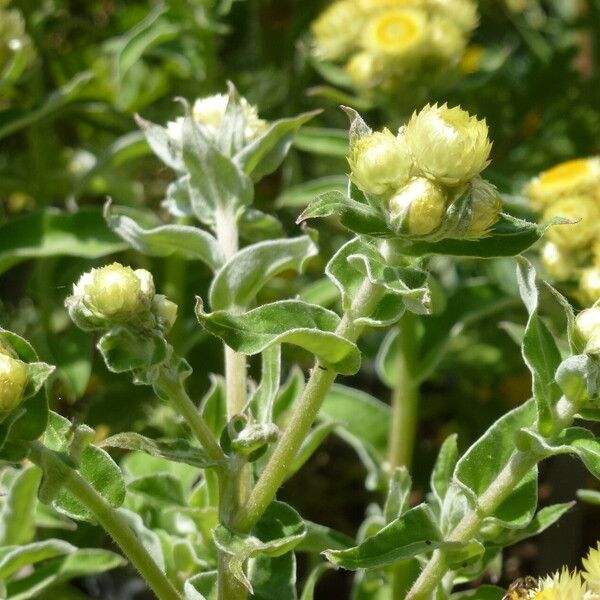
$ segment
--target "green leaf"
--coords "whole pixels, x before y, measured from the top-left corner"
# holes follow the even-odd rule
[[[234,210],[242,206],[251,204],[253,197],[253,190],[252,181],[238,166],[220,152],[207,137],[200,126],[196,122],[191,115],[189,107],[186,107],[186,114],[183,127],[183,161],[190,176],[189,185],[189,190],[192,208],[197,218],[205,224],[212,225],[215,219],[214,214],[216,210]]]
[[[311,571],[304,584],[300,600],[314,600],[314,594],[316,585],[321,577],[325,573],[333,567],[326,563],[322,563],[316,567]]]
[[[185,506],[186,502],[182,485],[176,476],[170,473],[157,473],[139,477],[129,482],[127,486],[128,490],[133,493],[144,497],[148,502],[161,508],[175,506]]]
[[[220,268],[224,263],[223,254],[216,240],[213,236],[199,228],[193,226],[176,224],[164,225],[146,229],[141,226],[133,219],[125,215],[115,214],[108,203],[105,208],[105,216],[108,226],[122,239],[132,247],[144,254],[151,256],[168,256],[175,254],[185,259],[201,261],[214,271]]]
[[[538,427],[542,433],[549,434],[553,427],[553,414],[554,408],[561,396],[561,392],[555,380],[555,373],[561,362],[560,353],[552,335],[538,314],[539,293],[537,287],[535,270],[529,261],[521,257],[517,259],[517,274],[521,296],[529,314],[529,317],[523,341],[522,352],[524,360],[532,374],[533,384],[533,395],[535,399],[538,412]]]
[[[473,506],[477,506],[478,499],[496,479],[516,451],[516,434],[523,428],[533,425],[536,419],[535,401],[530,400],[506,414],[493,424],[467,451],[460,459],[455,468],[454,477],[468,497]],[[532,520],[537,504],[537,468],[533,468],[523,479],[509,496],[498,508],[492,517],[504,527],[524,527]]]
[[[172,137],[168,134],[167,129],[144,119],[136,115],[136,122],[141,129],[151,150],[155,153],[162,162],[174,170],[179,173],[184,172],[186,169],[183,159],[181,149]]]
[[[211,375],[211,386],[209,390],[206,394],[201,403],[201,414],[209,428],[211,429],[217,438],[221,435],[222,431],[226,424],[226,406],[225,387],[223,378],[215,375]]]
[[[597,396],[600,382],[600,366],[595,358],[586,354],[572,356],[561,362],[556,372],[555,377],[556,382],[562,393],[573,403],[580,406]]]
[[[506,594],[506,590],[497,586],[489,585],[482,585],[473,590],[467,590],[450,595],[450,600],[501,600]]]
[[[261,424],[268,424],[273,422],[273,406],[280,386],[281,366],[281,347],[276,345],[266,349],[262,353],[262,358],[261,381],[250,401],[250,405],[251,411],[256,421]]]
[[[306,235],[295,238],[264,241],[247,247],[235,254],[217,273],[211,284],[209,295],[212,310],[229,310],[248,307],[253,301],[258,293],[270,279],[285,271],[292,270],[302,273],[307,261],[318,254],[318,249],[310,236]]]
[[[293,552],[289,552],[283,555],[275,557],[271,556],[260,555],[249,560],[248,569],[248,576],[254,592],[252,596],[253,600],[297,600],[295,585],[296,581],[296,560]]]
[[[76,547],[65,541],[57,539],[51,539],[27,544],[13,546],[7,545],[1,549],[3,553],[0,559],[0,579],[7,581],[13,575],[18,573],[22,568],[28,565],[32,565],[55,557],[73,553],[76,549]]]
[[[262,241],[266,239],[270,239],[281,238],[285,233],[282,225],[276,216],[260,211],[253,207],[246,207],[238,217],[238,228],[240,237],[247,241],[254,242]]]
[[[130,450],[141,451],[154,456],[158,456],[172,461],[185,463],[198,468],[206,468],[218,466],[220,464],[209,458],[201,448],[195,447],[186,439],[160,440],[151,439],[135,432],[126,432],[117,434],[105,439],[98,445],[101,447],[108,447],[125,449]]]
[[[320,410],[319,416],[338,423],[336,433],[354,448],[368,472],[367,485],[369,489],[379,488],[385,481],[382,469],[386,459],[390,422],[390,411],[389,406],[362,391],[336,384],[329,391]]]
[[[303,441],[301,446],[297,452],[286,474],[286,479],[290,478],[301,469],[328,436],[332,432],[336,429],[339,423],[331,422],[326,422],[318,425],[311,430]]]
[[[412,486],[412,479],[406,467],[396,467],[389,482],[388,491],[383,511],[385,520],[388,524],[401,516],[408,510],[409,506],[410,494]]]
[[[440,506],[441,507],[449,487],[452,481],[454,471],[458,458],[457,435],[453,434],[445,439],[441,447],[432,471],[430,481],[431,490]]]
[[[294,208],[305,207],[316,197],[329,192],[335,192],[341,194],[345,194],[348,187],[348,179],[344,176],[327,176],[293,186],[289,187],[283,191],[276,201],[276,206],[281,207]]]
[[[198,298],[196,310],[197,317],[201,325],[212,334],[220,338],[229,346],[238,352],[250,355],[256,354],[275,344],[290,343],[302,347],[316,355],[323,364],[341,374],[354,374],[360,366],[360,353],[356,345],[335,333],[341,319],[334,313],[321,307],[294,300],[281,301],[265,305],[240,315],[233,314],[223,311],[205,313],[200,299]]]
[[[122,518],[126,521],[149,554],[163,572],[165,571],[165,559],[162,546],[159,537],[156,532],[146,526],[140,515],[124,508],[120,508],[119,512]]]
[[[41,478],[41,471],[33,465],[21,470],[11,483],[1,508],[0,517],[0,546],[6,546],[22,544],[27,544],[33,540],[36,526],[35,518],[37,503],[37,492]],[[0,580],[2,578],[0,566]]]
[[[12,600],[28,600],[38,597],[40,593],[48,588],[70,580],[98,574],[125,565],[125,560],[115,553],[99,549],[86,549],[76,551],[62,558],[53,559],[36,569],[32,574],[10,583],[7,586],[8,597]]]
[[[329,191],[320,195],[312,201],[297,219],[296,223],[301,223],[307,219],[328,217],[335,216],[342,226],[355,233],[377,237],[390,237],[391,233],[381,213],[368,205],[351,199],[343,192]]]
[[[73,214],[51,209],[47,209],[14,219],[0,227],[0,274],[26,259],[54,256],[74,256],[82,258],[99,258],[125,249],[127,245],[107,228],[100,210],[95,208],[82,208]]]
[[[276,170],[284,159],[292,143],[294,136],[300,127],[320,113],[320,109],[312,112],[303,113],[295,117],[282,119],[271,123],[269,129],[259,137],[243,148],[234,156],[234,161],[246,174],[251,176],[253,180],[257,181]]]
[[[79,473],[111,506],[118,507],[123,503],[125,496],[125,486],[121,472],[119,468],[105,451],[93,445],[88,445],[81,453],[79,467]],[[72,439],[72,426],[68,420],[51,411],[45,438],[45,445],[51,450],[59,452],[68,452],[70,440]],[[58,511],[67,516],[79,520],[93,520],[93,516],[86,507],[82,504],[65,488],[60,488],[53,504]]]
[[[428,274],[420,269],[389,267],[379,252],[373,247],[361,238],[355,238],[345,244],[332,258],[326,266],[326,274],[338,288],[342,296],[342,304],[345,310],[349,309],[366,277],[372,283],[385,288],[385,294],[375,310],[370,316],[357,319],[358,323],[374,326],[389,326],[398,320],[404,313],[406,309],[419,314],[425,314],[429,311],[431,299],[428,284]]]
[[[577,498],[584,502],[595,505],[600,505],[600,491],[591,489],[577,489]]]
[[[430,510],[424,503],[407,512],[372,536],[367,538],[359,545],[346,550],[328,550],[323,553],[330,562],[345,569],[351,570],[377,568],[422,554],[428,553],[442,546],[443,542],[439,530],[435,524]]]
[[[297,133],[294,139],[294,146],[298,149],[314,154],[341,158],[345,158],[348,153],[348,131],[345,129],[337,129],[314,127],[305,127]]]
[[[291,551],[302,539],[306,534],[306,528],[299,514],[289,506],[281,502],[274,501],[269,506],[261,519],[256,525],[250,535],[242,537],[231,532],[222,525],[217,526],[213,531],[213,539],[218,549],[231,557],[230,564],[232,574],[253,594],[253,589],[250,581],[243,571],[243,565],[250,558],[265,554],[272,557],[279,557]]]
[[[355,543],[353,539],[348,536],[329,527],[305,520],[304,522],[307,530],[306,535],[295,548],[295,552],[305,552],[319,554],[327,549],[340,550],[351,548]]]

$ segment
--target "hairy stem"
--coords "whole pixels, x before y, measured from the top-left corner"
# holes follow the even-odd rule
[[[241,413],[246,403],[246,385],[247,371],[245,355],[238,353],[225,345],[225,373],[227,408],[228,419],[230,419],[235,415]],[[230,260],[238,251],[239,239],[238,230],[235,212],[231,210],[220,208],[215,212],[216,228],[216,235],[226,260]]]
[[[98,493],[80,474],[63,463],[55,454],[39,442],[31,442],[30,460],[43,469],[49,467],[56,473],[64,473],[64,486],[83,504],[87,507],[101,526],[106,530],[156,595],[159,600],[181,600],[180,595],[144,547],[121,514],[107,503]]]
[[[540,457],[533,453],[516,452],[489,487],[479,498],[477,507],[465,515],[448,537],[448,541],[461,542],[467,541],[477,534],[483,521],[486,517],[491,516],[498,507],[537,463]],[[428,600],[437,586],[449,569],[443,551],[436,550],[406,597],[406,600]]]
[[[238,513],[234,521],[235,529],[248,532],[259,519],[275,496],[278,489],[284,481],[291,464],[314,422],[325,397],[337,375],[335,371],[322,365],[316,361],[302,396],[295,406],[287,426],[249,497]],[[371,314],[384,293],[384,289],[365,278],[349,310],[345,313],[336,330],[337,334],[355,342],[364,327],[355,320]]]
[[[416,332],[417,318],[414,314],[407,312],[400,321],[400,333],[396,340],[397,348],[396,374],[397,382],[392,392],[392,404],[391,427],[388,448],[389,471],[391,475],[394,469],[399,466],[410,468],[414,446],[418,417],[419,388],[414,379],[415,361],[418,349],[418,344]]]

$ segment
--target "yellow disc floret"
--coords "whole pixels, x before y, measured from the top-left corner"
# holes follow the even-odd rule
[[[391,57],[401,56],[417,51],[426,40],[426,32],[427,20],[426,15],[423,11],[416,9],[397,9],[386,11],[373,17],[367,25],[363,39],[363,46],[370,52]]]

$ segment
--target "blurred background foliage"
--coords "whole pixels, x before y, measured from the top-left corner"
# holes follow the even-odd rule
[[[175,414],[149,400],[150,391],[106,372],[96,357],[92,340],[70,325],[62,304],[79,272],[114,259],[153,271],[159,288],[180,304],[180,319],[172,341],[189,356],[196,370],[190,388],[197,401],[209,387],[208,374],[222,370],[219,345],[200,330],[193,319],[192,296],[205,293],[210,273],[177,257],[150,259],[130,250],[106,228],[100,210],[107,196],[154,221],[167,218],[159,205],[172,175],[151,154],[133,119],[135,113],[161,124],[181,113],[174,97],[194,98],[223,91],[229,78],[268,120],[322,107],[323,114],[300,132],[285,166],[259,183],[256,206],[266,212],[276,211],[290,235],[297,231],[293,220],[315,191],[341,185],[339,174],[346,172],[346,119],[337,106],[342,102],[357,106],[372,126],[400,125],[415,107],[416,96],[391,97],[369,111],[352,91],[327,88],[310,52],[309,25],[328,4],[320,0],[169,0],[162,2],[103,0],[2,0],[0,7],[0,324],[29,338],[45,360],[60,367],[51,389],[51,404],[62,414],[95,427],[100,437],[126,428],[163,436],[180,427]],[[453,82],[425,91],[426,100],[457,104],[487,120],[494,143],[492,163],[485,175],[504,192],[507,211],[534,218],[521,193],[524,182],[539,171],[565,159],[600,154],[600,0],[480,0],[480,22]],[[502,309],[456,335],[437,370],[423,386],[414,468],[417,487],[424,487],[431,463],[445,435],[458,431],[463,449],[499,415],[529,397],[530,381],[511,335],[518,336],[525,317],[516,295],[511,261],[440,260],[433,266],[447,295],[464,286],[483,285],[502,302]],[[303,470],[282,489],[282,498],[291,498],[304,516],[353,535],[375,493],[364,491],[364,470],[351,450],[333,435]],[[577,561],[579,553],[600,536],[593,506],[581,504],[539,541],[524,543],[513,549],[505,568],[507,580]],[[312,262],[307,275],[277,278],[263,293],[263,301],[295,295],[311,283],[307,297],[325,304],[335,303],[335,294],[319,283],[325,262],[346,236],[331,223],[320,237],[321,256]],[[545,467],[541,497],[548,502],[570,499],[576,487],[586,487],[586,476],[564,458]],[[376,376],[374,359],[384,334],[375,332],[364,338],[366,358],[361,374],[345,381],[387,402],[390,392]],[[94,581],[83,581],[80,587],[92,598],[137,598],[135,585],[126,586],[130,572],[122,570]],[[341,597],[349,575],[330,574],[319,584],[320,597]],[[69,534],[90,544],[108,544],[95,528],[84,526]],[[308,356],[285,348],[288,364],[309,365]],[[258,366],[252,361],[250,375],[256,377]]]

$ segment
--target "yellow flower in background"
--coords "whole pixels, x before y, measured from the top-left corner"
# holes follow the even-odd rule
[[[430,30],[430,36],[432,45],[436,48],[436,53],[441,59],[450,63],[458,62],[464,51],[467,41],[463,33],[454,20],[446,16],[436,16],[431,19]]]
[[[585,584],[578,572],[571,572],[564,568],[560,573],[556,573],[541,580],[538,589],[529,596],[533,600],[583,600],[585,595],[586,589]]]
[[[580,312],[577,316],[575,322],[575,334],[580,343],[584,346],[584,352],[591,354],[596,354],[600,353],[600,308],[593,307]]]
[[[600,269],[597,267],[590,267],[582,272],[580,279],[580,289],[584,294],[591,305],[600,299]]]
[[[587,584],[589,590],[595,594],[600,594],[600,541],[595,548],[590,548],[587,556],[582,560],[583,570],[582,575]]]
[[[478,15],[477,4],[472,0],[428,0],[428,6],[433,9],[453,20],[464,33],[469,33],[477,27],[479,19]]]
[[[584,196],[569,196],[561,199],[549,206],[543,214],[544,221],[548,221],[556,217],[563,217],[575,222],[571,224],[563,224],[555,225],[546,232],[546,238],[567,250],[576,250],[584,248],[592,243],[600,231],[600,206],[591,198]]]
[[[541,254],[542,262],[547,272],[557,281],[565,281],[573,278],[577,268],[577,264],[574,256],[569,252],[552,242],[547,242],[543,247]]]
[[[364,18],[362,12],[353,0],[340,0],[329,6],[311,25],[311,31],[313,38],[313,49],[316,57],[323,60],[336,60],[345,58],[355,48],[364,24]]]
[[[428,104],[419,112],[413,114],[405,129],[406,140],[418,170],[425,176],[448,185],[456,185],[468,182],[481,172],[489,163],[489,156],[491,149],[491,143],[488,136],[488,128],[485,120],[481,120],[458,107],[449,108],[446,104],[441,106]]]
[[[354,0],[360,9],[366,12],[371,12],[384,9],[422,6],[425,4],[425,0]]]
[[[367,88],[375,86],[379,81],[383,72],[381,62],[378,57],[367,51],[362,51],[354,55],[348,62],[346,67],[346,71],[356,86]]]
[[[531,200],[533,205],[539,208],[554,202],[567,195],[595,193],[600,193],[600,158],[595,157],[571,160],[564,162],[545,171],[531,181],[525,188],[525,192]]]
[[[422,10],[406,8],[386,11],[372,18],[367,24],[362,40],[362,44],[365,49],[375,54],[379,54],[389,57],[405,56],[419,51],[428,40],[427,31],[427,16]]]
[[[462,71],[466,74],[471,74],[478,71],[485,53],[484,47],[480,45],[472,45],[467,47],[462,56],[461,65]]]

